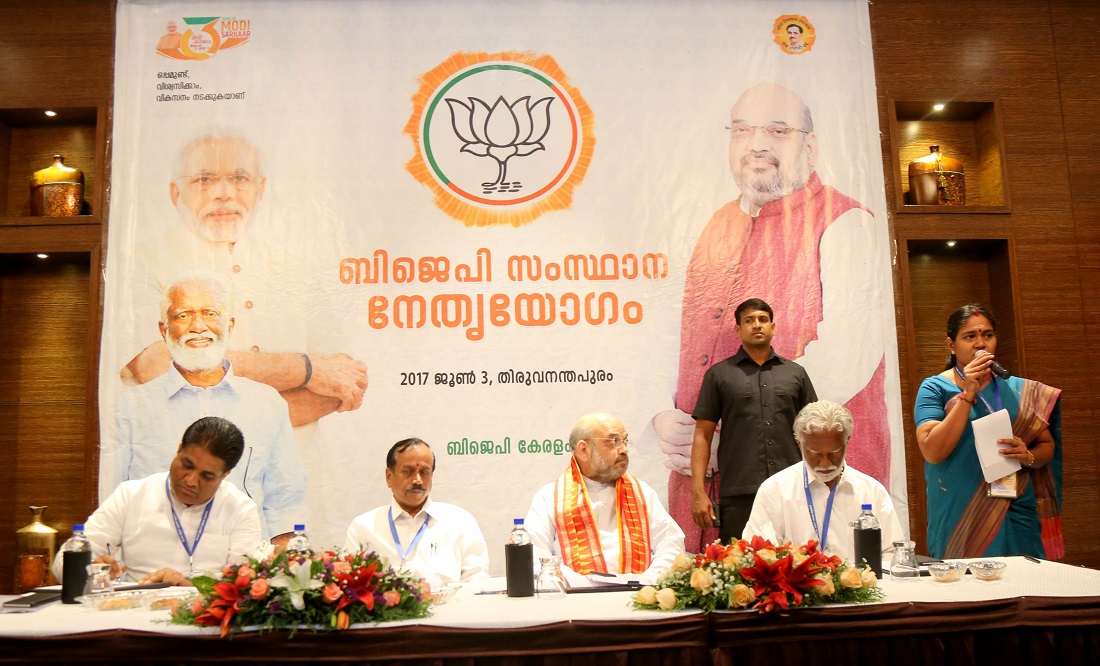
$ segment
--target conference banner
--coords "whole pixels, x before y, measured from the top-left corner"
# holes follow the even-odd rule
[[[653,486],[688,533],[689,550],[705,537],[689,523],[691,415],[705,369],[738,352],[734,310],[743,299],[762,298],[774,309],[776,353],[804,365],[820,397],[845,402],[856,416],[847,462],[888,486],[905,524],[906,489],[891,267],[868,11],[866,0],[722,2],[541,0],[527,3],[372,0],[193,2],[118,1],[109,230],[100,381],[101,428],[100,497],[105,498],[121,481],[167,470],[187,425],[199,415],[224,416],[242,427],[246,452],[229,479],[256,499],[268,537],[304,522],[315,546],[340,546],[352,518],[389,501],[385,453],[398,440],[416,436],[430,444],[438,460],[430,497],[471,510],[489,541],[493,573],[503,572],[502,548],[514,517],[524,517],[534,492],[566,470],[571,426],[587,412],[611,412],[630,434],[630,472]]]

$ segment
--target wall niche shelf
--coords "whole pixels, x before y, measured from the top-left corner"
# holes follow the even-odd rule
[[[40,106],[0,108],[0,225],[22,226],[29,225],[99,224],[102,204],[106,125],[106,110],[96,106]],[[30,211],[30,181],[34,172],[52,165],[54,154],[63,154],[66,166],[82,170],[85,179],[83,211],[81,215],[62,217],[31,216]],[[56,111],[56,117],[45,116],[45,109]]]
[[[944,326],[949,314],[964,304],[977,302],[991,307],[998,321],[996,357],[1017,376],[1026,376],[1024,354],[1019,333],[1022,329],[1021,315],[1014,258],[1014,243],[1012,238],[958,238],[950,239],[901,237],[898,244],[906,251],[901,267],[902,278],[906,285],[906,325],[908,350],[915,377],[926,377],[941,371],[946,354]]]
[[[937,111],[933,109],[938,100],[903,100],[888,96],[888,115],[891,138],[892,162],[895,166],[895,210],[899,213],[945,214],[964,213],[1011,213],[1011,207],[1004,153],[1003,132],[999,100],[977,101],[943,101],[944,109]],[[961,160],[965,174],[966,205],[913,205],[910,190],[908,166],[914,160],[929,155],[931,145],[938,145],[943,156]]]

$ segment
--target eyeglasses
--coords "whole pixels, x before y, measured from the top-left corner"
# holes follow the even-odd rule
[[[190,176],[185,176],[177,180],[185,182],[194,191],[206,191],[214,187],[224,180],[229,185],[239,191],[244,192],[249,191],[253,188],[256,178],[246,172],[237,172],[220,175],[210,172],[204,172]]]
[[[613,449],[626,448],[630,449],[631,443],[628,437],[621,437],[616,436],[614,437],[588,438],[591,441],[607,441],[611,443]]]
[[[173,322],[179,322],[189,324],[198,317],[207,322],[216,321],[220,320],[222,316],[222,312],[216,309],[209,308],[198,311],[194,310],[178,310],[170,313],[170,320]]]
[[[771,124],[763,126],[756,126],[745,124],[737,124],[732,126],[725,126],[729,131],[732,140],[743,141],[750,139],[755,135],[756,130],[761,130],[766,138],[775,141],[780,142],[788,140],[793,137],[793,133],[798,132],[809,134],[809,130],[778,124]]]

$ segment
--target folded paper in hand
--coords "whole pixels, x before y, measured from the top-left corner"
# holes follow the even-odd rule
[[[972,422],[975,445],[985,481],[991,483],[1017,471],[1022,467],[1018,460],[1006,458],[999,452],[1003,447],[998,443],[998,439],[1009,439],[1013,437],[1011,420],[1007,411],[1002,409]]]

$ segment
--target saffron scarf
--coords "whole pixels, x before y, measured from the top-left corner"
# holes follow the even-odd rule
[[[1022,493],[1029,483],[1034,483],[1043,545],[1047,560],[1061,560],[1065,552],[1060,515],[1060,494],[1062,461],[1059,398],[1062,391],[1031,380],[1012,378],[1021,383],[1007,382],[1019,399],[1017,414],[1013,421],[1013,434],[1029,445],[1045,429],[1049,428],[1055,443],[1054,456],[1049,463],[1039,468],[1025,468],[1017,471],[1017,492]],[[989,484],[983,481],[978,486],[946,544],[944,558],[964,558],[981,556],[995,538],[1009,510],[1011,500],[988,496]]]
[[[607,572],[608,568],[604,557],[598,528],[585,483],[575,458],[571,458],[570,465],[556,482],[554,490],[554,521],[560,550],[565,565],[583,575],[596,571]],[[651,547],[648,510],[640,485],[631,475],[624,473],[615,483],[617,523],[620,543],[619,573],[642,573],[649,568],[651,560]]]

